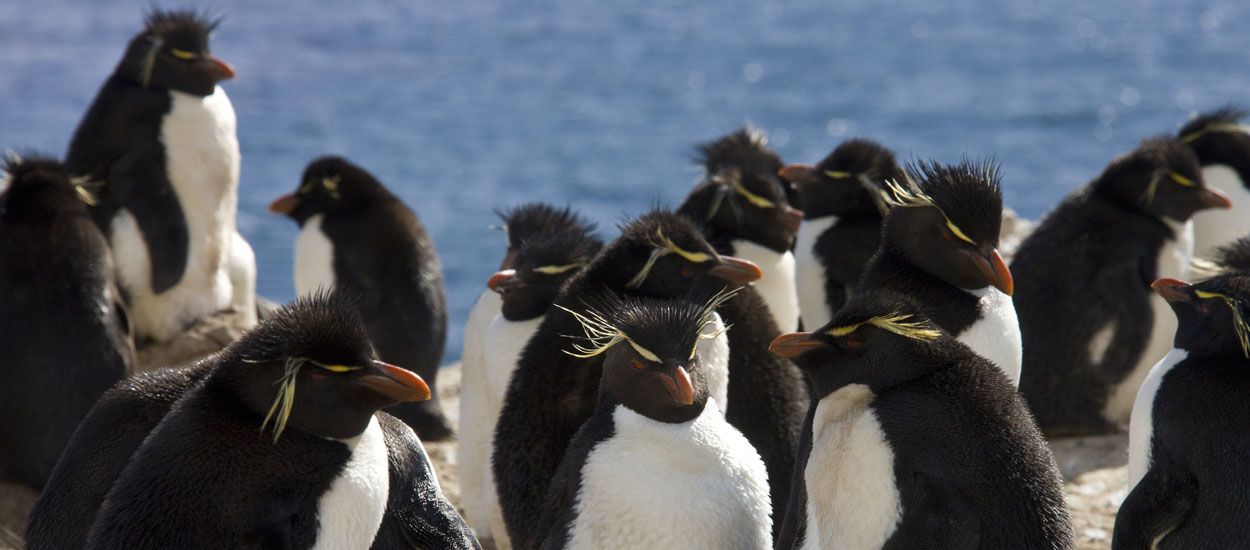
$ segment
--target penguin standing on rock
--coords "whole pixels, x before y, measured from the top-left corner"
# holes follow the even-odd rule
[[[1250,128],[1242,123],[1248,113],[1236,109],[1226,108],[1200,115],[1182,127],[1177,137],[1193,150],[1202,169],[1203,179],[1206,185],[1223,193],[1229,197],[1232,207],[1226,210],[1208,210],[1194,214],[1194,251],[1201,256],[1219,247],[1250,234]]]
[[[6,165],[7,187],[0,195],[0,320],[0,357],[4,357],[4,383],[0,385],[0,473],[0,478],[41,490],[65,446],[98,397],[132,369],[134,351],[125,314],[116,285],[107,243],[90,216],[87,202],[94,200],[88,191],[71,182],[61,164],[48,158],[11,158]]]
[[[602,357],[576,358],[565,353],[564,335],[576,334],[581,326],[572,315],[547,315],[523,351],[510,382],[496,428],[492,461],[492,468],[509,539],[514,547],[531,548],[540,545],[548,529],[535,521],[545,508],[544,492],[577,429],[594,411],[598,395]],[[621,295],[667,298],[683,296],[705,277],[720,279],[719,287],[741,287],[760,278],[760,269],[750,262],[717,254],[703,238],[697,228],[681,215],[655,210],[621,227],[621,235],[567,282],[554,303],[565,308],[578,308],[583,299],[606,290]],[[706,380],[712,397],[724,402],[728,384],[728,344],[723,335],[700,342],[698,354],[706,370]],[[722,325],[718,317],[709,330],[718,331]]]
[[[1136,398],[1131,420],[1129,450],[1129,493],[1117,513],[1112,547],[1116,549],[1179,548],[1250,548],[1250,525],[1245,521],[1250,502],[1244,488],[1250,480],[1250,421],[1245,414],[1250,407],[1250,324],[1250,272],[1240,271],[1191,285],[1175,279],[1159,279],[1152,286],[1172,306],[1179,321],[1173,350],[1151,369]]]
[[[1015,299],[1025,346],[1021,390],[1047,436],[1071,436],[1114,431],[1127,421],[1137,389],[1151,366],[1169,351],[1176,324],[1166,302],[1150,293],[1150,283],[1161,277],[1184,278],[1192,259],[1192,215],[1200,210],[1230,207],[1228,197],[1205,186],[1194,153],[1178,139],[1148,138],[1133,152],[1112,162],[1098,178],[1063,201],[1020,246],[1011,267],[1016,279]]]
[[[124,292],[138,339],[168,341],[203,317],[231,308],[241,312],[243,329],[255,324],[255,260],[252,251],[235,229],[240,158],[234,109],[218,82],[234,77],[234,69],[208,51],[209,34],[218,24],[192,11],[176,12],[154,10],[146,17],[145,28],[134,37],[112,76],[106,81],[75,132],[65,159],[70,175],[103,182],[93,216],[110,241],[117,266],[119,284]]]
[[[302,297],[216,356],[212,370],[178,400],[135,452],[107,495],[88,536],[86,548],[384,547],[477,548],[476,542],[441,494],[420,445],[409,429],[378,410],[393,403],[429,398],[429,388],[417,375],[374,358],[363,326],[349,300],[338,294]]]
[[[887,199],[892,206],[885,219],[880,249],[867,265],[856,293],[887,289],[910,297],[923,307],[922,313],[939,327],[1003,370],[1013,385],[1018,384],[1021,367],[1021,333],[1012,299],[1013,279],[998,250],[1002,213],[999,167],[993,162],[964,161],[952,165],[924,162],[909,167],[909,177],[889,182]]]
[[[321,289],[345,288],[361,298],[357,306],[366,324],[370,340],[382,359],[406,366],[434,385],[445,346],[447,316],[440,264],[433,245],[416,215],[367,171],[342,158],[333,156],[316,159],[306,167],[297,192],[276,199],[269,207],[271,212],[288,216],[301,226],[295,249],[295,284],[298,295],[309,295]],[[452,428],[434,399],[418,403],[405,403],[387,410],[408,424],[425,440],[440,440],[451,436]]]
[[[678,299],[660,300],[604,296],[573,314],[582,324],[584,337],[569,353],[604,356],[598,406],[574,437],[548,491],[546,525],[554,526],[545,539],[544,548],[724,548],[761,549],[771,546],[771,522],[766,468],[753,446],[725,420],[709,393],[695,348],[698,340],[709,336],[705,330],[717,308],[732,293],[722,293],[705,300]]]
[[[809,413],[803,446],[799,455],[792,498],[776,548],[1072,548],[1073,534],[1058,468],[1027,407],[1002,371],[917,314],[924,309],[906,297],[887,292],[858,292],[830,323],[814,332],[785,334],[772,343],[773,352],[792,359],[811,376],[817,400]]]
[[[811,329],[822,326],[837,312],[858,283],[865,265],[879,247],[883,217],[888,207],[884,197],[886,180],[904,181],[905,176],[891,151],[871,140],[853,139],[841,144],[816,165],[794,164],[784,167],[779,174],[798,189],[802,197],[804,219],[798,232],[796,246],[796,282],[804,328]]]

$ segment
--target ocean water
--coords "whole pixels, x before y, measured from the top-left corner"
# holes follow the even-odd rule
[[[1194,112],[1230,103],[1250,106],[1250,4],[1241,0],[1126,0],[821,1],[609,2],[566,0],[473,0],[462,2],[216,0],[210,9],[225,18],[212,40],[213,52],[235,65],[239,78],[224,85],[237,110],[243,159],[238,223],[257,253],[260,293],[279,302],[293,297],[292,252],[296,226],[264,211],[269,200],[294,189],[304,164],[320,154],[342,154],[372,171],[417,211],[440,249],[452,315],[447,361],[459,356],[461,327],[473,301],[502,256],[503,240],[493,209],[532,200],[568,203],[597,220],[610,238],[617,222],[658,202],[676,205],[699,175],[691,160],[692,146],[750,122],[764,130],[786,161],[816,162],[843,139],[858,136],[880,140],[906,159],[992,156],[1002,163],[1007,204],[1035,219],[1144,136],[1173,131]],[[5,0],[0,9],[0,147],[62,154],[80,116],[138,28],[149,0]]]

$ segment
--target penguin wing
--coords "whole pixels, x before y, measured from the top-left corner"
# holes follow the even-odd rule
[[[549,550],[563,549],[568,545],[570,532],[576,517],[575,507],[581,484],[581,471],[594,447],[614,434],[613,411],[616,407],[610,402],[601,404],[599,411],[584,423],[571,442],[549,485],[544,503],[545,508],[533,531],[535,540],[543,540],[542,547]]]
[[[1156,541],[1171,531],[1189,516],[1197,496],[1197,483],[1187,468],[1167,456],[1166,450],[1157,448],[1152,466],[1123,502],[1117,514],[1113,532],[1112,550],[1128,549],[1153,548]]]
[[[165,156],[158,144],[129,152],[111,166],[107,176],[107,191],[114,199],[119,207],[129,211],[134,218],[146,244],[151,268],[151,285],[153,292],[160,293],[174,286],[183,277],[189,253],[189,233],[179,200],[165,172]]]
[[[939,479],[922,472],[913,472],[911,492],[904,506],[905,514],[890,542],[896,548],[973,549],[980,547],[980,519],[972,503],[960,495],[953,487]]]

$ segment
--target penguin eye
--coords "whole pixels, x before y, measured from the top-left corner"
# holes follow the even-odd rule
[[[944,240],[951,241],[955,240],[954,235],[947,229],[943,228],[941,231],[941,235]]]
[[[681,269],[680,274],[683,278],[691,278],[694,274],[694,270],[691,266],[687,265]]]
[[[175,48],[171,48],[169,51],[174,56],[182,60],[193,60],[199,56],[193,52],[188,51]]]
[[[643,370],[645,369],[645,365],[643,365],[640,361],[636,360],[632,360],[631,365],[634,369],[639,370]]]
[[[857,351],[863,347],[863,341],[858,337],[850,337],[852,338],[847,338],[840,341],[842,347],[849,351]]]

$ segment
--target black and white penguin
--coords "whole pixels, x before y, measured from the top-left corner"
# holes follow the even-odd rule
[[[447,325],[446,300],[440,264],[434,246],[416,215],[367,171],[338,156],[316,158],[306,167],[296,192],[276,199],[268,208],[271,212],[288,216],[301,227],[295,246],[295,285],[297,294],[304,296],[334,287],[347,289],[361,298],[357,304],[374,347],[383,360],[403,365],[435,385],[444,350]],[[418,403],[405,403],[387,410],[410,425],[425,440],[440,440],[450,437],[453,429],[441,410],[436,398]]]
[[[904,181],[905,176],[890,150],[871,140],[853,139],[841,144],[816,165],[794,164],[784,167],[780,175],[797,188],[802,196],[804,219],[799,230],[795,247],[796,259],[796,283],[804,328],[814,329],[827,323],[857,285],[864,267],[879,247],[882,221],[888,203],[883,200],[886,180]]]
[[[1050,437],[1110,432],[1127,422],[1138,387],[1152,365],[1167,354],[1177,324],[1165,301],[1151,293],[1150,284],[1159,277],[1185,278],[1192,258],[1192,215],[1203,209],[1229,207],[1228,197],[1205,186],[1194,153],[1179,140],[1163,137],[1146,139],[1134,152],[1112,161],[1100,176],[1064,200],[1021,245],[1011,265],[1016,281],[1015,301],[1025,345],[1021,389],[1042,428]]]
[[[496,548],[506,546],[506,533],[490,466],[491,447],[496,424],[512,372],[522,351],[537,330],[564,283],[592,260],[603,245],[589,224],[581,224],[575,228],[566,228],[561,232],[547,231],[529,235],[522,243],[514,256],[513,267],[499,272],[489,279],[488,287],[502,297],[502,312],[492,320],[483,337],[484,360],[475,384],[462,382],[458,462],[461,474],[461,504],[467,518],[480,540],[494,540]]]
[[[768,147],[761,132],[743,129],[698,147],[707,173],[705,179],[694,188],[677,210],[705,228],[705,236],[717,251],[754,262],[762,269],[763,277],[752,285],[764,300],[780,331],[787,332],[798,329],[799,304],[795,286],[795,260],[792,248],[803,214],[790,205],[777,174],[781,164],[779,157]]]
[[[583,548],[770,548],[772,540],[767,471],[755,448],[725,420],[709,393],[695,348],[720,303],[732,294],[723,293],[707,298],[662,300],[604,295],[572,313],[582,324],[583,339],[571,346],[570,354],[604,356],[598,406],[573,438],[547,493],[547,510],[540,524],[548,529],[543,548]]]
[[[41,489],[75,430],[100,395],[130,372],[134,351],[106,240],[92,221],[87,202],[94,199],[89,191],[71,182],[59,161],[34,156],[23,159],[12,156],[5,167],[7,183],[0,197],[0,320],[0,357],[4,357],[5,382],[0,388],[0,479]]]
[[[151,11],[147,16],[145,26],[131,41],[115,71],[104,84],[74,134],[65,160],[70,174],[103,183],[93,216],[111,242],[121,288],[124,292],[138,339],[167,341],[203,317],[231,308],[242,311],[244,328],[255,323],[255,256],[236,228],[237,192],[240,160],[235,113],[219,82],[234,77],[233,67],[209,53],[209,35],[218,23],[191,11]]]
[[[886,289],[912,297],[923,309],[924,316],[968,347],[1001,368],[1013,385],[1018,384],[1021,367],[1021,333],[1012,299],[1013,279],[997,248],[1003,211],[999,169],[995,163],[966,160],[950,165],[922,161],[908,167],[909,177],[889,182],[887,198],[892,207],[885,217],[880,248],[865,268],[857,292]]]
[[[1074,541],[1060,474],[1047,445],[1023,401],[1002,371],[919,315],[924,308],[904,296],[884,291],[857,292],[831,322],[814,332],[783,335],[771,345],[774,352],[792,359],[812,377],[816,401],[810,412],[796,468],[795,487],[776,548],[1072,548]]]
[[[1118,549],[1161,548],[1250,548],[1250,526],[1245,519],[1250,503],[1244,488],[1250,480],[1250,422],[1245,413],[1250,407],[1250,326],[1250,272],[1241,271],[1190,285],[1175,279],[1159,279],[1152,286],[1172,306],[1179,321],[1173,350],[1152,368],[1137,394],[1130,424],[1129,459],[1129,492],[1117,514],[1112,547]]]
[[[88,536],[86,548],[214,548],[255,546],[360,548],[373,547],[477,548],[477,543],[454,510],[443,498],[417,438],[405,425],[377,411],[395,402],[429,398],[429,389],[418,375],[375,359],[363,326],[350,300],[337,293],[302,298],[282,309],[215,357],[209,373],[185,390],[134,453],[106,496]]]
[[[1219,247],[1250,234],[1250,127],[1242,124],[1248,113],[1239,109],[1226,108],[1199,115],[1182,127],[1177,137],[1193,150],[1202,169],[1203,180],[1208,187],[1218,190],[1228,196],[1233,207],[1226,210],[1208,210],[1196,213],[1193,218],[1194,228],[1194,251],[1201,256]]]
[[[533,531],[534,519],[544,510],[544,491],[577,429],[593,412],[598,394],[602,357],[576,358],[565,353],[565,335],[576,334],[581,325],[571,315],[547,315],[522,353],[508,387],[497,425],[491,462],[507,532],[513,547],[528,548],[541,544],[544,533]],[[567,282],[554,303],[567,308],[579,307],[583,299],[606,290],[617,294],[662,298],[683,296],[703,278],[716,278],[720,287],[744,286],[760,278],[760,269],[750,262],[717,254],[687,218],[657,209],[621,226],[621,235]],[[729,344],[723,334],[715,339],[701,340],[698,353],[706,371],[705,376],[711,395],[719,402],[727,400]],[[708,330],[717,331],[724,325],[718,319]]]

